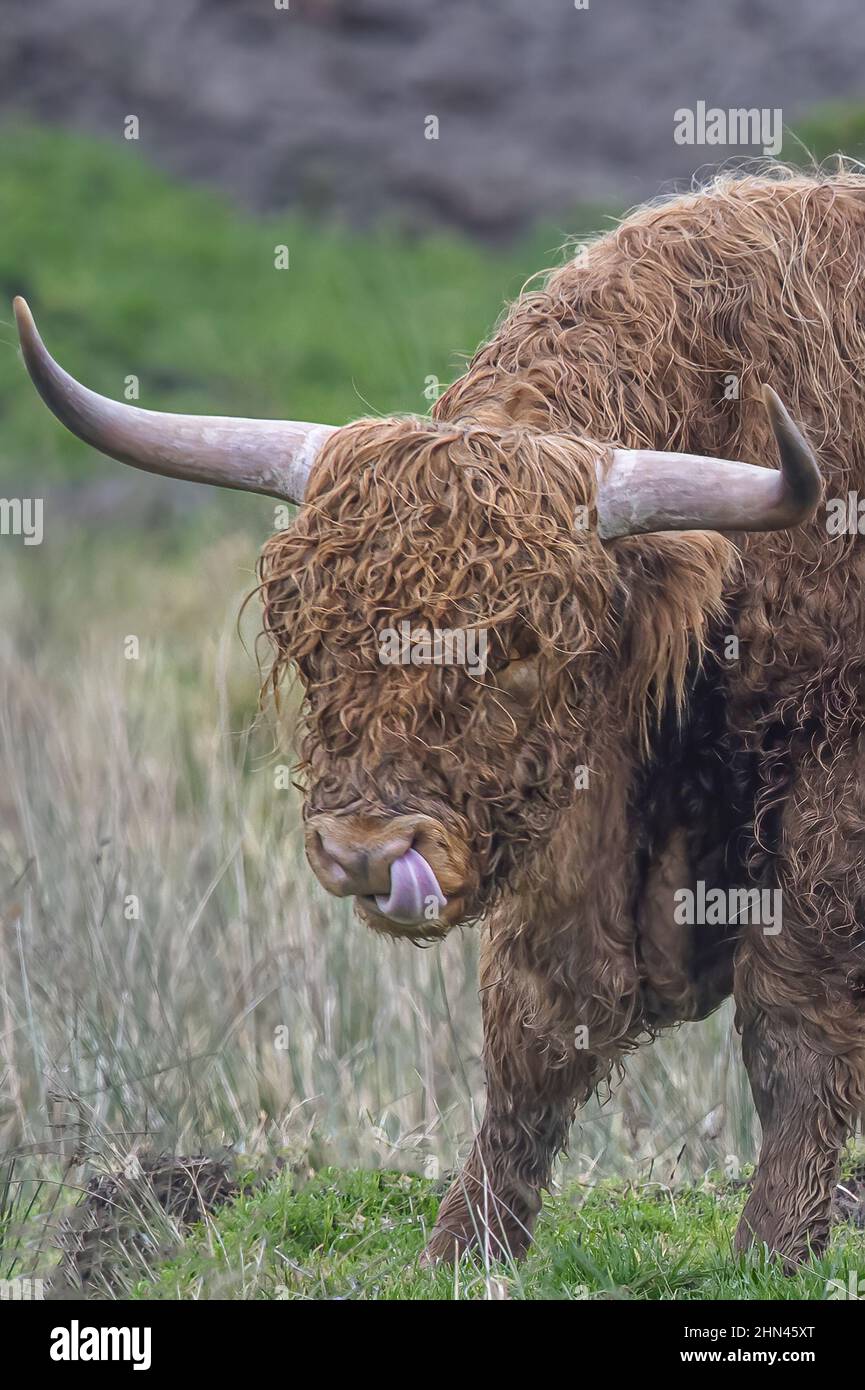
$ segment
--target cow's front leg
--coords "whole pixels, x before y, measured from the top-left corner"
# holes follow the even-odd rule
[[[831,746],[814,735],[797,760],[797,776],[788,793],[778,836],[775,870],[779,890],[771,930],[754,926],[745,934],[737,956],[734,987],[738,1021],[743,1031],[743,1054],[763,1133],[757,1175],[737,1231],[737,1249],[763,1242],[791,1268],[825,1248],[829,1234],[832,1200],[841,1149],[865,1103],[865,1009],[863,1005],[863,942],[865,938],[865,893],[861,868],[865,854],[865,749],[859,732]],[[767,796],[773,804],[779,794],[774,782]]]
[[[473,1245],[491,1258],[521,1258],[529,1245],[541,1202],[541,1190],[549,1184],[553,1161],[565,1145],[575,1111],[611,1071],[614,1060],[628,1047],[628,1005],[615,1026],[603,1025],[604,1046],[593,1049],[592,1025],[581,1025],[578,1007],[572,1022],[564,1023],[561,1004],[537,978],[523,979],[492,952],[487,952],[481,976],[487,1102],[485,1115],[467,1161],[441,1204],[436,1225],[422,1257],[425,1264],[454,1260]]]
[[[742,1251],[754,1243],[764,1243],[770,1251],[781,1256],[790,1270],[810,1255],[822,1254],[829,1239],[832,1202],[841,1149],[851,1131],[863,1094],[861,1064],[855,1065],[850,1055],[839,1055],[832,1040],[810,1038],[798,1022],[769,1012],[746,1021],[743,1031],[743,1053],[763,1132],[757,1175],[736,1232],[736,1248]]]
[[[541,1190],[548,1184],[553,1159],[564,1144],[580,1093],[576,1089],[580,1083],[575,1080],[575,1094],[542,1101],[521,1099],[508,1106],[501,1095],[496,1104],[488,1103],[487,1111],[467,1161],[441,1204],[436,1224],[422,1258],[424,1264],[454,1260],[474,1245],[491,1258],[521,1258],[529,1245],[541,1203]]]

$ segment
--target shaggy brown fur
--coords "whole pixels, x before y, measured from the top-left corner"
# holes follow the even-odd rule
[[[740,1225],[739,1244],[763,1240],[792,1263],[825,1244],[839,1150],[865,1100],[865,752],[863,740],[865,553],[857,536],[829,536],[822,513],[800,530],[728,540],[702,533],[643,536],[602,545],[593,529],[574,531],[576,509],[595,500],[594,459],[612,445],[712,454],[772,465],[776,458],[757,387],[773,384],[818,450],[829,498],[865,490],[865,179],[845,174],[723,178],[700,192],[639,210],[520,300],[427,420],[363,420],[338,432],[324,449],[294,527],[270,541],[261,560],[267,630],[275,643],[274,686],[293,662],[304,686],[306,815],[362,816],[365,826],[417,811],[441,831],[424,851],[457,903],[431,933],[484,914],[482,985],[488,1101],[484,1121],[460,1180],[444,1202],[428,1254],[441,1259],[484,1235],[517,1253],[525,1248],[554,1156],[564,1144],[575,1110],[638,1042],[669,1022],[703,1016],[733,989],[750,1078],[764,1133],[759,1172]],[[381,667],[377,634],[402,618],[425,627],[483,626],[491,633],[491,667],[480,679],[457,667]],[[675,925],[670,895],[702,879],[710,886],[778,886],[784,894],[782,931]],[[577,767],[589,767],[588,787],[574,789]]]

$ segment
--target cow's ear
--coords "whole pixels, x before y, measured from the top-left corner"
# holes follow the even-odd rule
[[[522,705],[531,705],[537,697],[540,689],[537,660],[534,656],[512,659],[507,666],[498,671],[496,677],[499,688],[510,698]]]

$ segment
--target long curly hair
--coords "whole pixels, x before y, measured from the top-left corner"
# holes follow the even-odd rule
[[[334,435],[317,464],[307,500],[292,527],[269,540],[260,559],[265,625],[277,652],[269,680],[275,691],[290,666],[298,673],[304,690],[300,773],[308,791],[307,811],[353,808],[433,812],[472,845],[478,911],[526,860],[530,846],[548,839],[557,815],[574,797],[574,769],[590,745],[593,721],[612,721],[626,740],[645,738],[651,710],[659,710],[670,693],[681,702],[689,662],[711,612],[718,610],[728,550],[721,538],[700,535],[604,548],[592,524],[599,446],[595,441],[523,428],[412,419],[362,420]],[[488,657],[481,673],[456,665],[382,665],[380,636],[403,622],[415,630],[483,632]],[[531,688],[514,697],[513,673],[529,666]],[[608,687],[613,666],[622,673],[611,700]]]

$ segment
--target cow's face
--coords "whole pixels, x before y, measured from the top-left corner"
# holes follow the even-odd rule
[[[360,916],[378,931],[420,940],[440,937],[455,924],[477,916],[548,837],[557,813],[571,799],[581,737],[579,685],[586,657],[601,645],[615,569],[591,526],[596,448],[576,443],[553,445],[533,435],[390,421],[360,423],[337,434],[317,465],[308,497],[292,528],[269,541],[261,563],[267,628],[277,647],[276,677],[291,662],[304,693],[302,761],[308,862],[324,886],[336,895],[354,897]]]

